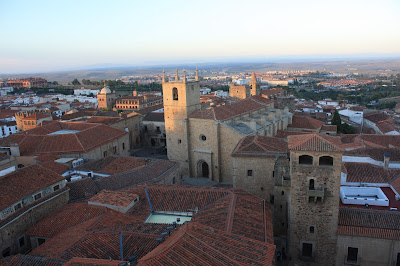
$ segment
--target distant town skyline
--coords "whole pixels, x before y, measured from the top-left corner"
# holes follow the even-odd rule
[[[395,0],[373,1],[369,0],[337,1],[294,0],[280,1],[261,0],[241,1],[160,1],[76,1],[22,0],[18,1],[4,0],[0,2],[0,31],[3,37],[0,43],[0,74],[15,73],[29,73],[78,69],[107,65],[113,66],[128,66],[183,62],[215,62],[253,60],[260,61],[307,58],[400,57],[400,2]]]

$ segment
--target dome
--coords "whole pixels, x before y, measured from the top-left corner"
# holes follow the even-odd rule
[[[106,86],[102,88],[100,92],[102,94],[107,94],[112,93],[108,86]]]

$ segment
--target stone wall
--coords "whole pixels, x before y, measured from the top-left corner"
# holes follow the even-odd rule
[[[336,264],[337,266],[342,265],[347,263],[348,247],[358,248],[358,260],[356,264],[357,265],[379,266],[384,265],[398,265],[399,261],[397,261],[398,254],[400,254],[400,240],[395,240],[385,239],[365,237],[355,236],[351,236],[339,235],[337,243],[337,251]]]
[[[334,265],[334,260],[336,253],[338,222],[339,199],[341,168],[341,153],[327,152],[316,152],[308,151],[300,152],[290,151],[290,159],[291,183],[289,221],[289,250],[291,263],[296,263],[303,264],[308,261],[308,265]],[[319,156],[331,156],[333,159],[333,166],[319,166]],[[313,157],[313,165],[305,165],[299,164],[299,155],[309,155]],[[312,256],[303,256],[302,251],[305,243],[312,244]],[[314,179],[314,189],[309,188],[310,180]]]
[[[69,189],[64,189],[49,195],[37,204],[29,206],[25,209],[20,210],[21,214],[12,220],[6,223],[1,223],[0,228],[0,259],[2,258],[3,252],[7,252],[8,249],[11,255],[28,251],[31,247],[30,241],[24,233],[32,226],[36,224],[53,212],[65,205],[69,199]],[[23,238],[23,245],[20,245],[22,241]]]

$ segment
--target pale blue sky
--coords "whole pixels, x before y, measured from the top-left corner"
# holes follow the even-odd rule
[[[400,56],[400,0],[338,0],[334,1],[320,0],[199,0],[195,1],[187,0],[42,0],[0,0],[0,73],[35,72],[69,69],[104,63],[136,65],[185,61],[214,61],[241,58],[248,58],[309,57],[324,56],[328,57],[341,56]]]

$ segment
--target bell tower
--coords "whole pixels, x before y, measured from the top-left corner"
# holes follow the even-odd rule
[[[253,71],[250,83],[251,89],[251,96],[257,95],[261,95],[259,94],[261,93],[259,83],[258,85],[257,80],[254,72]]]
[[[167,154],[169,160],[176,161],[182,163],[183,174],[189,174],[189,147],[188,143],[189,133],[189,129],[188,118],[191,113],[201,108],[200,101],[200,86],[198,80],[198,75],[196,71],[196,81],[188,81],[186,77],[186,73],[184,70],[182,79],[179,79],[178,70],[174,81],[166,81],[165,74],[163,72],[163,81],[162,85],[166,136]]]

